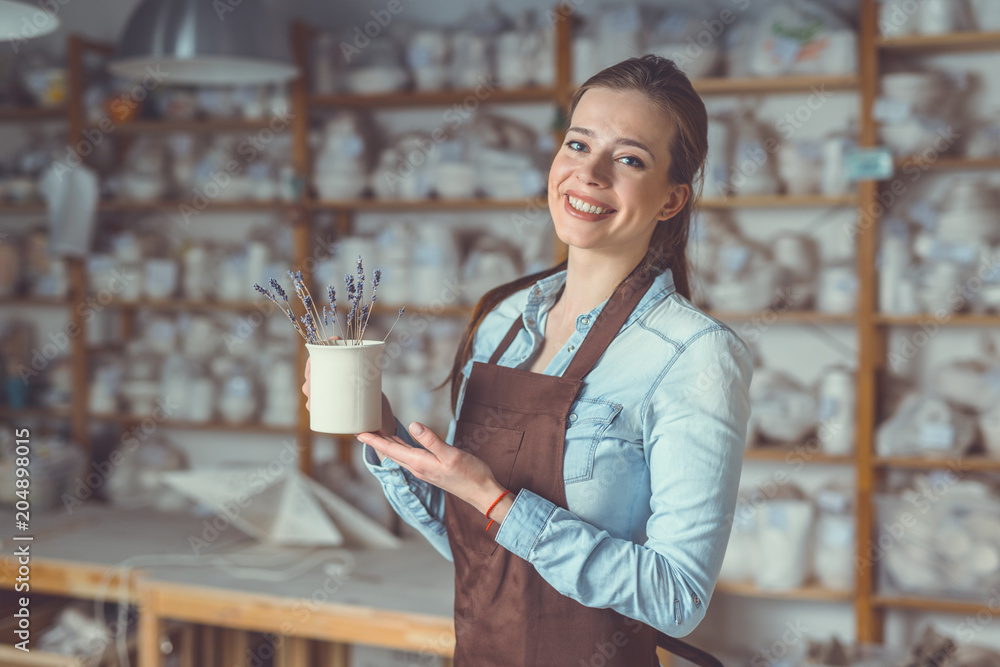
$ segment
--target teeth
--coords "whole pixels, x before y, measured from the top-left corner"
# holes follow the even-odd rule
[[[596,206],[588,204],[577,198],[569,196],[568,199],[571,206],[575,209],[584,213],[597,214],[604,214],[613,211],[613,209],[606,209]]]

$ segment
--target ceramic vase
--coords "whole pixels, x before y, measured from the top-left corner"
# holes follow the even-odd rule
[[[331,344],[306,344],[311,363],[310,382],[310,429],[316,432],[339,434],[352,434],[378,430],[382,424],[382,374],[381,357],[385,343],[379,340],[362,340],[360,346],[352,341],[338,340]]]

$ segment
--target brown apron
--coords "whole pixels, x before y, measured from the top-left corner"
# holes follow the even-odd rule
[[[484,528],[490,522],[478,509],[451,494],[446,494],[444,518],[455,567],[455,667],[658,667],[657,644],[700,665],[722,666],[714,658],[641,622],[609,609],[590,608],[558,592],[539,575],[532,564],[498,545],[495,539],[500,525],[495,521],[487,532]],[[651,275],[636,274],[620,284],[604,306],[563,376],[552,376],[498,365],[499,360],[523,325],[518,316],[488,363],[473,362],[455,431],[454,445],[477,456],[489,465],[497,481],[515,495],[523,487],[568,510],[563,479],[564,441],[568,415],[585,376],[596,363],[652,282]]]

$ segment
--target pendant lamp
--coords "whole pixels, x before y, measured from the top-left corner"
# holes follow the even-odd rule
[[[18,41],[46,35],[56,30],[60,23],[58,17],[53,13],[40,7],[18,0],[0,0],[0,41]]]
[[[189,85],[250,85],[285,82],[299,73],[291,60],[287,32],[276,28],[268,10],[257,0],[142,0],[130,16],[119,40],[115,57],[109,64],[111,73],[126,79],[139,81],[152,74],[166,84]]]

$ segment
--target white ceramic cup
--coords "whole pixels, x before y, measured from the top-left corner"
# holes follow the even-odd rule
[[[306,344],[311,363],[310,380],[310,429],[315,432],[339,434],[352,434],[378,430],[382,424],[382,379],[381,356],[385,343],[379,340],[363,340],[359,346],[350,341],[338,340],[328,345]]]

